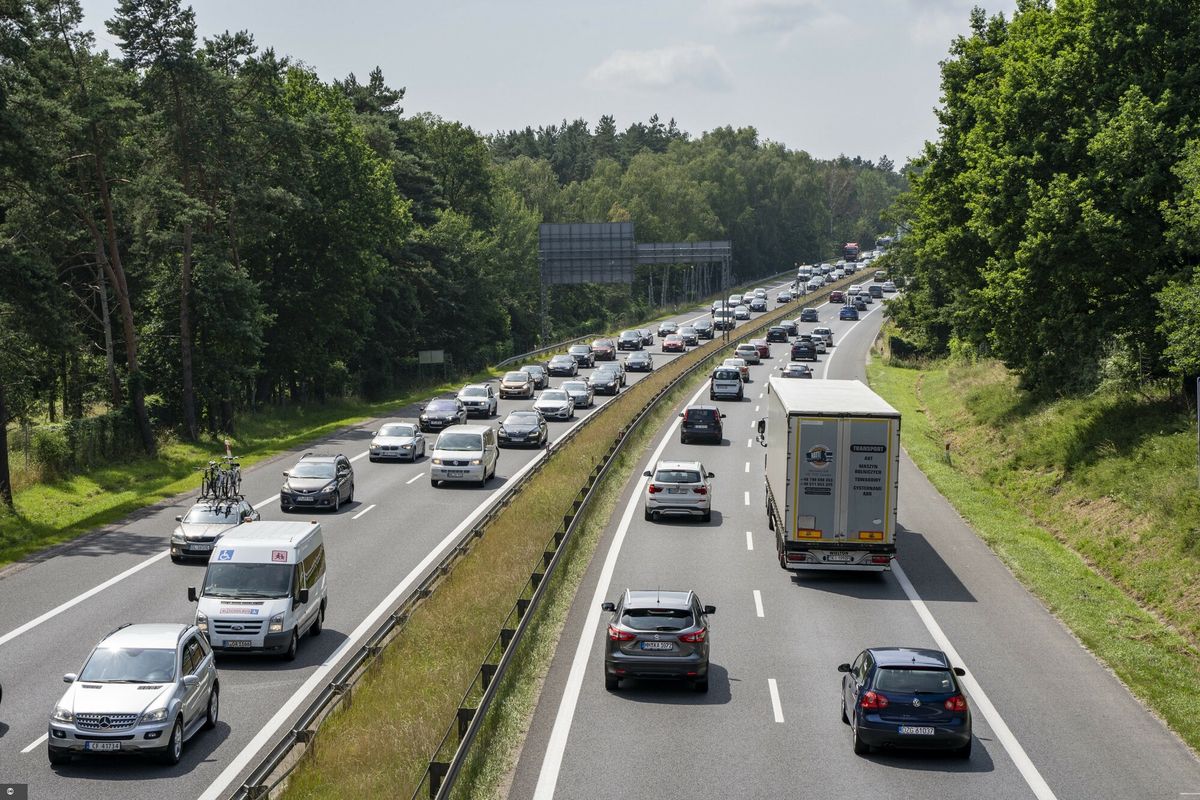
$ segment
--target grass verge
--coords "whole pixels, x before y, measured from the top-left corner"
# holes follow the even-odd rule
[[[889,364],[877,356],[867,368],[871,385],[904,415],[903,444],[915,463],[1015,574],[1067,627],[1194,750],[1200,749],[1200,653],[1196,648],[1197,619],[1195,604],[1200,595],[1200,561],[1190,550],[1188,531],[1194,530],[1196,515],[1176,516],[1195,504],[1194,461],[1195,430],[1178,432],[1178,416],[1158,407],[1160,399],[1099,395],[1040,404],[1021,393],[1005,370],[997,364],[932,363],[920,369]],[[951,442],[950,464],[945,456],[945,442]]]

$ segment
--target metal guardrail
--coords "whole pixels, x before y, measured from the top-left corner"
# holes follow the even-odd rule
[[[470,551],[472,541],[482,536],[485,529],[534,475],[540,472],[553,453],[573,440],[588,422],[616,404],[609,402],[546,448],[546,456],[519,479],[505,486],[488,509],[383,621],[318,694],[282,738],[231,796],[236,800],[265,800],[290,774],[300,759],[293,751],[314,741],[319,724],[342,702],[351,698],[354,686],[390,640],[458,560]],[[464,697],[455,718],[437,751],[441,752],[456,729],[459,733],[459,743],[450,762],[431,761],[413,797],[437,780],[438,786],[429,793],[430,798],[445,798],[476,734],[517,643],[525,631],[530,610],[535,608],[564,543],[591,498],[595,485],[609,469],[632,431],[669,391],[721,353],[719,348],[688,367],[649,399],[635,418],[618,432],[618,436],[579,494],[552,539],[554,551],[543,551],[544,572],[532,573],[521,594],[533,587],[530,598],[519,597],[487,656],[491,657],[499,644],[502,656],[494,666],[485,661]],[[778,311],[761,317],[730,342],[745,340],[788,314]],[[831,286],[815,294],[799,297],[793,302],[817,300],[838,286]],[[479,683],[480,704],[472,708],[465,705]],[[515,628],[507,626],[515,613],[520,621]]]

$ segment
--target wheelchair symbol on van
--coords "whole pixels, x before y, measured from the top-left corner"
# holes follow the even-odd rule
[[[219,551],[218,550],[218,554],[217,561],[231,561],[233,557],[234,550],[230,549],[224,549]]]

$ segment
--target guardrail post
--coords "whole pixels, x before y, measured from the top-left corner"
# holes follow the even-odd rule
[[[517,602],[518,618],[523,618],[530,604],[530,599],[524,598],[518,598]]]
[[[541,573],[535,572],[531,574],[530,580],[532,588],[536,590],[545,574]]]
[[[515,630],[510,628],[503,628],[500,632],[500,636],[503,648],[503,649],[507,650],[515,634]]]
[[[487,663],[481,664],[481,670],[482,684],[485,690],[488,688],[498,669],[498,665]]]
[[[430,800],[434,800],[440,791],[443,780],[447,774],[450,766],[448,762],[431,761],[429,767],[429,792],[428,796]]]
[[[476,713],[476,708],[460,707],[457,712],[458,724],[459,740],[462,741],[469,725]]]
[[[268,787],[261,784],[244,786],[247,800],[261,800],[269,796],[269,791]]]

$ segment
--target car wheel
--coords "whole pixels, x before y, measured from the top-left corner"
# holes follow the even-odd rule
[[[299,636],[297,631],[293,631],[288,648],[283,655],[283,660],[288,661],[293,661],[296,659],[298,650]]]
[[[335,492],[335,495],[333,509],[333,513],[338,513],[340,509],[341,501],[341,497],[340,492]]]
[[[841,701],[841,719],[843,723],[849,725],[850,721],[846,711],[845,700],[844,694]]]
[[[436,488],[440,485],[440,481],[435,479],[431,479],[430,483],[432,488]]]
[[[705,678],[694,681],[692,687],[697,693],[707,693],[709,688],[709,682],[707,676]]]
[[[711,510],[703,512],[702,517],[701,516],[702,522],[706,523],[711,521]]]
[[[650,509],[646,508],[644,511],[644,516],[645,520],[650,521],[654,520],[653,514]]]
[[[70,763],[71,759],[70,753],[65,751],[60,751],[59,749],[48,746],[47,750],[48,760],[51,765],[62,765]]]
[[[353,482],[350,484],[350,488],[346,503],[352,503],[354,499],[354,492],[355,486]]]
[[[288,506],[281,503],[280,506],[280,511],[283,513],[288,513],[290,512],[290,508]]]
[[[219,712],[219,684],[214,683],[214,685],[209,698],[205,721],[203,727],[207,730],[211,730],[215,728],[218,722]]]
[[[958,758],[965,760],[969,759],[971,755],[973,739],[968,741],[965,745],[953,751],[953,755]]]
[[[172,728],[171,735],[167,745],[163,750],[159,756],[162,763],[169,765],[177,765],[181,758],[182,752],[183,727],[181,718],[177,718]]]
[[[605,688],[609,691],[615,691],[619,690],[620,678],[605,674]]]
[[[861,739],[856,728],[852,725],[852,738],[853,750],[856,755],[866,755],[870,753],[872,749],[871,746]]]

